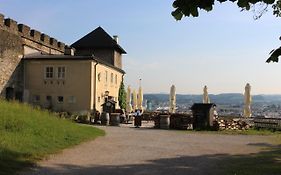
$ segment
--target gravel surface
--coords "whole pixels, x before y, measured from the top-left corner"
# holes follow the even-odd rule
[[[215,134],[188,133],[180,131],[176,131],[155,129],[126,127],[110,127],[98,126],[98,128],[104,129],[107,133],[105,137],[96,138],[96,140],[81,144],[73,148],[67,149],[56,155],[52,155],[46,160],[39,162],[37,166],[21,174],[25,175],[34,174],[46,175],[59,174],[93,174],[98,175],[102,174],[106,175],[110,174],[127,175],[146,175],[151,174],[156,175],[185,174],[216,174],[216,170],[219,169],[219,164],[226,158],[231,157],[231,155],[242,155],[260,152],[262,147],[270,142],[270,136],[221,135]]]

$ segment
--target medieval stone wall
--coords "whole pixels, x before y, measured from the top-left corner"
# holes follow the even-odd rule
[[[0,96],[4,97],[7,95],[6,88],[12,89],[11,94],[13,99],[17,96],[21,96],[23,93],[23,71],[24,67],[21,63],[21,59],[28,54],[40,53],[47,54],[64,54],[65,48],[65,44],[56,40],[56,39],[49,36],[36,30],[32,29],[28,26],[23,24],[19,24],[12,19],[8,18],[5,19],[4,15],[0,14]]]
[[[22,46],[23,44],[20,36],[14,34],[0,29],[0,72],[1,70],[0,77],[0,91],[3,97],[5,93],[5,91],[4,87],[9,84],[12,86],[16,86],[17,85],[12,85],[13,83],[13,78],[10,77],[14,74],[16,68],[19,64],[21,59],[23,55],[23,48]]]

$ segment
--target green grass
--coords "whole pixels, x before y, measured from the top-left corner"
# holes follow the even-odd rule
[[[45,157],[49,154],[58,152],[63,149],[97,137],[106,134],[102,130],[92,127],[79,125],[68,120],[60,119],[46,111],[42,111],[38,109],[34,109],[30,106],[13,102],[11,103],[0,100],[0,175],[7,174],[15,174],[17,169],[19,170],[27,166],[31,165],[35,162]]]
[[[247,130],[239,131],[235,130],[237,131],[233,130],[229,130],[219,131],[219,133],[233,135],[281,135],[281,132],[279,131],[275,131],[263,129],[255,130],[257,129],[251,129]]]
[[[206,134],[215,134],[238,135],[257,135],[270,136],[271,140],[271,143],[264,142],[263,148],[261,152],[255,153],[248,155],[233,155],[223,156],[218,163],[217,174],[230,175],[281,175],[281,131],[262,130],[248,129],[250,130],[238,131],[233,130],[215,131],[185,131],[191,134],[195,133]]]
[[[281,175],[281,131],[264,130],[248,129],[250,130],[239,131],[235,130],[215,131],[184,131],[183,133],[193,134],[197,133],[198,134],[215,134],[238,135],[258,135],[269,136],[271,140],[269,144],[267,140],[260,145],[264,148],[260,152],[251,154],[243,155],[232,155],[218,156],[218,160],[217,165],[218,165],[215,171],[215,174],[230,175]]]
[[[248,155],[236,155],[225,158],[219,163],[220,171],[221,172],[217,174],[232,175],[236,174],[239,175],[280,175],[281,173],[281,135],[276,135],[278,136],[274,136],[275,142],[274,140],[274,144],[269,144],[266,146],[264,148],[261,152],[255,153]]]

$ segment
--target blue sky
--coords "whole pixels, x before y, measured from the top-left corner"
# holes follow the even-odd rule
[[[145,93],[169,92],[170,85],[175,84],[178,93],[185,94],[198,94],[202,93],[203,86],[207,84],[209,92],[214,94],[232,92],[242,93],[247,82],[251,84],[253,94],[281,94],[281,63],[266,64],[265,61],[268,56],[269,51],[280,46],[281,42],[278,40],[281,30],[280,18],[273,17],[271,10],[258,20],[253,20],[253,12],[241,12],[233,3],[218,4],[211,13],[200,11],[200,18],[185,18],[181,21],[175,21],[170,14],[173,9],[171,5],[173,1],[153,0],[149,1],[111,0],[85,0],[81,1],[69,0],[50,0],[46,1],[40,0],[35,1],[29,0],[1,0],[0,13],[17,21],[45,33],[66,43],[71,44],[100,25],[110,34],[119,36],[120,45],[129,53],[123,57],[123,65],[126,72],[125,81],[126,85],[130,85],[134,88],[138,88],[138,79],[142,77],[142,83]]]

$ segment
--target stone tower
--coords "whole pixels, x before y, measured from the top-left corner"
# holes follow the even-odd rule
[[[97,57],[102,61],[104,61],[118,68],[122,69],[122,54],[126,54],[126,52],[118,43],[118,38],[117,36],[111,37],[103,28],[99,27],[94,30],[88,34],[71,45],[72,48],[73,46],[76,50],[76,55],[93,55]]]

